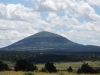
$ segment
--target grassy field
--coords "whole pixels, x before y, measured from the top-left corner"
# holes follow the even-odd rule
[[[70,65],[75,73],[76,71],[77,73],[78,68],[82,67],[81,66],[84,62],[89,64],[91,67],[95,68],[100,67],[100,61],[94,61],[96,62],[90,61],[85,61],[83,62],[57,62],[59,63],[55,62],[54,64],[58,70],[62,71],[66,71],[69,67]],[[42,67],[43,69],[44,65],[45,64],[36,64],[36,66],[37,66],[40,71]]]
[[[93,61],[95,62],[91,61],[83,61],[85,62],[80,61],[78,62],[54,62],[55,67],[56,65],[57,70],[64,71],[66,71],[69,67],[70,65],[75,73],[78,69],[78,68],[82,67],[81,66],[84,62],[89,64],[90,66],[94,68],[99,67],[100,67],[100,61]],[[14,69],[15,62],[3,61],[6,63],[7,63],[10,69]],[[43,68],[45,65],[45,63],[43,64],[44,63],[40,64],[35,64],[38,68],[38,70],[42,70],[40,69]]]
[[[78,74],[65,72],[52,73],[48,73],[38,72],[24,72],[18,71],[20,72],[10,71],[3,71],[5,72],[0,72],[0,75],[100,75],[100,74]]]
[[[100,75],[100,74],[76,74],[76,73],[79,67],[80,69],[81,66],[84,62],[89,64],[90,66],[94,68],[99,67],[100,67],[100,61],[93,61],[95,62],[91,61],[87,61],[81,62],[82,61],[78,62],[54,62],[55,67],[56,65],[57,70],[59,70],[59,72],[55,73],[46,73],[40,72],[41,68],[43,68],[45,64],[46,63],[42,64],[44,63],[40,64],[35,64],[38,68],[38,72],[31,72],[31,74],[27,74],[27,73],[28,72],[24,72],[20,71],[18,72],[12,71],[8,71],[0,72],[0,75],[96,75]],[[3,61],[8,64],[11,69],[14,69],[15,62]],[[73,70],[73,73],[68,73],[67,70],[69,67],[70,66],[71,66]],[[26,73],[26,74],[25,74],[25,73]]]

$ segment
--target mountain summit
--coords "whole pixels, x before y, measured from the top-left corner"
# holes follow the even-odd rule
[[[54,33],[43,31],[38,33],[37,33],[33,35],[19,41],[11,45],[4,48],[2,49],[4,50],[8,50],[13,51],[11,50],[16,51],[38,51],[36,52],[40,51],[44,51],[53,52],[51,51],[56,52],[69,52],[73,51],[74,52],[79,51],[77,52],[84,51],[82,52],[87,51],[93,51],[97,50],[95,51],[100,51],[99,48],[100,50],[100,47],[92,46],[86,46],[79,44],[73,42],[64,37]]]
[[[38,33],[37,33],[24,39],[17,42],[5,48],[9,48],[24,49],[29,49],[27,50],[33,49],[31,50],[37,49],[35,50],[44,49],[42,50],[49,49],[57,49],[66,47],[68,45],[77,45],[64,37],[57,34],[45,31],[43,31]]]

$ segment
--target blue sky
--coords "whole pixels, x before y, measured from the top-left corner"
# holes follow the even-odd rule
[[[63,36],[72,41],[80,44],[87,45],[95,45],[100,46],[100,0],[0,0],[0,44],[1,42],[0,47],[4,47],[9,45],[17,41],[41,31],[47,31],[56,33]]]

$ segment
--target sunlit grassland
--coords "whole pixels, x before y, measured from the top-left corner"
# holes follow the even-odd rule
[[[70,67],[68,66],[71,66],[74,72],[77,72],[78,68],[82,67],[81,66],[84,62],[87,63],[92,67],[95,68],[100,67],[100,61],[93,61],[95,62],[91,61],[83,61],[83,62],[81,61],[79,62],[55,62],[54,65],[56,66],[57,70],[64,71],[68,71],[66,70]],[[41,68],[43,68],[45,64],[36,64],[39,70],[41,70]]]
[[[94,68],[99,67],[100,67],[100,61],[93,61],[95,62],[91,61],[83,61],[83,62],[81,61],[79,62],[54,62],[54,64],[57,69],[58,70],[60,70],[56,73],[48,73],[40,72],[41,68],[43,68],[45,65],[45,63],[38,64],[34,64],[38,67],[38,71],[34,72],[25,72],[21,71],[17,72],[13,71],[2,71],[1,70],[0,75],[25,75],[25,73],[28,75],[27,73],[31,73],[31,75],[100,75],[100,74],[76,74],[76,73],[79,67],[80,69],[81,66],[84,62],[87,63],[92,67]],[[9,65],[10,69],[14,69],[15,62],[11,62],[5,61],[5,63],[7,63]],[[69,67],[70,66],[71,66],[73,70],[73,73],[68,73],[67,70]]]
[[[18,71],[20,72],[10,71],[3,71],[5,72],[0,72],[0,75],[100,75],[100,74],[77,74],[73,73],[63,72],[51,73],[38,72],[26,72]]]
[[[78,68],[82,67],[81,66],[84,62],[89,64],[90,66],[94,68],[99,67],[100,67],[100,61],[93,61],[95,62],[91,61],[81,61],[77,62],[53,62],[55,66],[57,69],[58,70],[62,71],[66,71],[69,67],[70,65],[75,73],[78,69]],[[8,63],[8,65],[10,69],[14,69],[15,62],[4,61],[7,65]],[[41,70],[41,67],[42,69],[45,65],[45,63],[38,64],[32,63],[35,64],[38,68],[38,70]]]

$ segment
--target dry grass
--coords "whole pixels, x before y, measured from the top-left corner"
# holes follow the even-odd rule
[[[77,62],[59,62],[61,63],[57,62],[54,62],[54,66],[55,65],[57,69],[62,70],[67,70],[69,67],[70,65],[72,67],[74,72],[75,72],[79,69],[77,68],[80,68],[83,63],[84,62],[81,61]],[[93,61],[95,62],[89,61],[83,61],[87,63],[92,67],[95,68],[96,67],[100,67],[100,61]],[[8,66],[11,68],[9,69],[14,69],[15,62],[4,61],[7,65],[8,63]],[[42,64],[35,64],[38,68],[40,71],[42,67],[43,68],[45,64],[46,63]]]
[[[0,72],[0,75],[23,75],[24,73],[25,72],[21,72],[9,71],[3,71],[5,72]]]
[[[64,70],[57,73],[30,72],[31,74],[33,74],[33,75],[100,75],[100,74],[76,74],[76,72],[78,70],[78,68],[80,68],[83,63],[83,62],[60,62],[60,63],[57,63],[57,62],[53,64],[56,66],[57,69],[59,69],[59,70]],[[15,71],[3,71],[3,72],[0,72],[0,75],[25,75],[25,73],[27,73],[27,72],[19,71],[19,72],[15,72]],[[89,64],[89,65],[95,68],[95,67],[99,67],[100,66],[100,61],[91,62],[91,61],[84,61]],[[74,70],[74,73],[69,73],[66,71],[69,66],[71,66],[73,69]],[[39,70],[41,70],[41,68],[43,68],[44,67],[44,64],[36,64],[36,66],[38,67]],[[15,63],[11,63],[10,62],[8,63],[11,69],[13,69],[13,67]],[[65,71],[64,71],[65,70]],[[28,75],[28,74],[27,75]]]
[[[82,67],[81,66],[84,62],[89,64],[91,67],[96,68],[94,67],[99,67],[100,65],[100,61],[94,61],[96,62],[88,61],[80,62],[82,61],[78,62],[59,62],[61,63],[57,62],[59,63],[55,62],[54,65],[55,65],[57,69],[64,71],[66,71],[69,67],[70,65],[75,73],[76,71],[77,73],[78,68]],[[43,69],[44,65],[45,64],[39,64],[35,65],[37,66],[40,71],[42,67]]]
[[[31,75],[100,75],[100,74],[75,74],[75,73],[68,73],[68,72],[58,72],[58,73],[44,73],[44,72],[28,72],[31,73]],[[27,72],[22,72],[23,71],[15,72],[15,71],[4,71],[4,72],[0,72],[0,75],[25,75],[25,73],[27,73]],[[27,74],[28,75],[28,74]],[[29,75],[30,75],[30,74]]]

